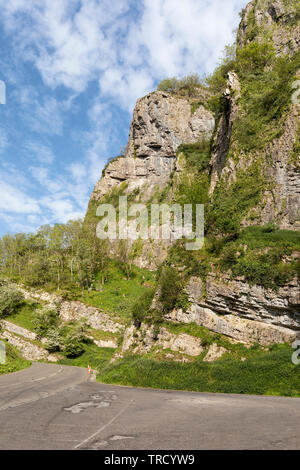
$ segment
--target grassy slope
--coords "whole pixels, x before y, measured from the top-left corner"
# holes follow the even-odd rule
[[[106,370],[111,359],[115,351],[114,349],[108,348],[99,348],[94,344],[86,344],[84,353],[80,356],[76,358],[68,359],[66,358],[58,362],[61,364],[82,367],[87,368],[89,364],[92,368],[92,369],[100,371],[102,370]]]
[[[101,274],[96,280],[102,292],[94,291],[89,294],[86,290],[84,295],[77,298],[78,300],[90,305],[97,307],[107,313],[118,317],[126,323],[130,318],[131,309],[136,300],[140,298],[142,294],[148,290],[150,286],[154,286],[155,273],[149,271],[145,269],[134,267],[130,280],[126,280],[126,276],[120,267],[119,263],[115,262],[111,262],[109,268],[107,279],[107,281],[104,286],[100,286]]]
[[[15,372],[30,366],[31,362],[27,360],[23,359],[19,352],[12,346],[10,344],[6,343],[6,363],[4,364],[0,364],[0,375]]]
[[[278,395],[300,397],[300,366],[295,366],[291,361],[292,349],[285,345],[275,346],[268,352],[255,354],[243,362],[239,359],[228,358],[220,359],[212,363],[205,363],[198,359],[191,363],[159,362],[146,357],[128,356],[99,370],[98,381],[102,382],[142,387],[151,387],[165,389],[173,389],[203,392]]]
[[[7,317],[7,321],[11,322],[19,326],[29,330],[34,331],[33,323],[34,313],[37,308],[41,306],[37,303],[29,301],[25,301],[21,306],[17,308],[13,315],[11,315]]]
[[[85,367],[89,365],[99,371],[98,380],[102,382],[136,386],[197,391],[300,396],[300,368],[291,363],[292,349],[285,345],[272,347],[269,353],[255,346],[249,350],[242,345],[230,343],[226,337],[213,333],[206,329],[194,324],[182,325],[165,322],[161,324],[174,334],[185,333],[201,338],[202,343],[208,348],[213,342],[228,349],[229,353],[214,363],[203,363],[203,354],[191,363],[180,363],[165,360],[165,355],[155,350],[146,356],[126,356],[122,359],[110,364],[115,350],[108,348],[100,348],[90,343],[85,345],[85,352],[76,359],[62,359],[61,364]],[[125,322],[129,321],[132,304],[155,282],[155,274],[134,267],[134,275],[128,282],[118,263],[112,263],[109,269],[108,278],[101,292],[86,293],[80,300],[100,308],[108,313],[118,316]],[[246,243],[250,251],[260,248],[286,245],[293,249],[298,248],[299,234],[280,232],[261,232],[261,229],[251,228],[243,232],[236,244]],[[34,311],[38,304],[26,301],[8,320],[28,329],[33,330],[32,320]],[[8,363],[4,366],[0,366],[0,373],[12,372],[27,366],[31,363],[11,354]],[[104,340],[108,335],[94,331],[96,336]]]

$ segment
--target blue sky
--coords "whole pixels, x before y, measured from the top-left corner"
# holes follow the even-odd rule
[[[109,157],[117,155],[126,144],[133,107],[138,98],[153,90],[161,79],[170,76],[181,76],[191,73],[205,74],[213,70],[226,44],[233,42],[233,31],[239,23],[239,11],[248,4],[247,0],[104,0],[8,0],[0,0],[0,27],[1,33],[0,60],[0,79],[6,84],[6,104],[0,104],[0,234],[35,230],[43,224],[64,222],[84,215],[91,191]]]

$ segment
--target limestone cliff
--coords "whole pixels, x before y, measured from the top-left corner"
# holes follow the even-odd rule
[[[261,39],[266,33],[274,45],[278,55],[283,55],[287,54],[292,55],[296,53],[300,48],[300,26],[299,22],[300,16],[300,5],[298,0],[252,0],[247,6],[242,13],[242,20],[239,27],[237,40],[240,47],[242,47],[247,43],[255,39]]]
[[[199,197],[198,203],[205,203],[213,237],[233,240],[237,235],[237,230],[226,230],[232,220],[239,223],[239,228],[272,224],[278,228],[296,232],[300,230],[300,106],[297,100],[292,100],[293,86],[300,78],[300,5],[298,0],[252,0],[244,10],[238,31],[236,58],[224,66],[221,72],[227,78],[221,91],[207,89],[205,98],[194,102],[187,97],[159,91],[151,93],[138,101],[135,107],[125,154],[108,163],[91,196],[91,201],[98,202],[115,188],[120,188],[127,194],[142,202],[152,201],[157,192],[167,191],[159,201],[179,201],[176,191],[184,180],[193,188],[193,197]],[[257,342],[264,346],[276,342],[290,342],[298,336],[300,329],[300,284],[295,267],[299,261],[299,244],[294,244],[287,254],[283,243],[280,255],[273,250],[276,244],[253,249],[249,258],[256,270],[254,255],[261,256],[272,251],[282,272],[289,263],[294,267],[284,286],[282,280],[269,288],[247,280],[247,265],[243,274],[238,276],[229,268],[223,272],[215,258],[208,261],[210,273],[190,278],[185,288],[190,307],[175,308],[164,317],[176,322],[192,322],[246,343]],[[171,242],[158,242],[146,241],[135,261],[138,265],[154,269],[167,257]],[[202,151],[197,164],[191,156],[177,151],[182,144],[195,144],[209,141],[208,162]],[[237,254],[231,255],[231,261],[248,253],[245,243]],[[221,225],[218,221],[227,210],[227,219]],[[180,272],[187,268],[183,261]],[[217,111],[211,102],[218,103]],[[207,190],[197,191],[201,185]],[[161,309],[156,301],[155,308]],[[133,329],[129,335],[132,339]]]
[[[133,115],[128,143],[124,157],[117,158],[107,165],[102,178],[96,185],[91,198],[97,200],[124,181],[128,184],[126,191],[128,193],[143,188],[142,200],[147,200],[153,193],[155,187],[163,188],[168,182],[175,165],[176,151],[180,144],[197,142],[203,138],[208,139],[212,136],[215,125],[214,115],[201,105],[192,114],[192,106],[188,99],[174,97],[169,94],[161,92],[154,92],[138,100]]]

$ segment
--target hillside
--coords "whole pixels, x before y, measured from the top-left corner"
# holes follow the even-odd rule
[[[253,0],[242,13],[236,43],[227,49],[224,58],[213,74],[202,81],[195,76],[162,80],[157,90],[138,100],[135,108],[125,152],[108,162],[92,193],[85,220],[41,228],[38,233],[3,237],[0,244],[1,258],[0,316],[4,317],[2,336],[15,345],[19,345],[30,360],[35,350],[41,360],[52,360],[86,366],[90,364],[101,371],[100,380],[123,384],[209,391],[298,395],[300,381],[299,368],[291,362],[292,344],[299,337],[300,325],[300,102],[298,96],[300,73],[300,6],[297,0]],[[103,241],[96,237],[96,227],[100,219],[95,212],[100,204],[112,204],[118,211],[119,197],[127,195],[129,207],[132,203],[144,204],[148,208],[153,204],[204,205],[205,223],[205,239],[203,248],[193,251],[186,250],[184,238],[177,240],[173,231],[170,239],[149,239]],[[13,292],[21,292],[22,297],[11,310],[1,299]]]

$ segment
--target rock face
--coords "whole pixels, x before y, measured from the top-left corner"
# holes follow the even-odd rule
[[[300,14],[300,6],[298,0],[252,0],[246,7],[238,31],[238,45],[241,47],[251,40],[263,37],[265,37],[267,31],[272,39],[278,55],[287,54],[293,54],[300,49],[300,26],[299,22]]]
[[[28,291],[22,287],[18,287],[26,299],[41,301],[47,303],[50,308],[58,308],[61,319],[65,322],[77,321],[82,318],[86,319],[86,323],[92,328],[115,333],[123,330],[125,327],[116,321],[112,321],[106,314],[99,309],[91,306],[88,306],[78,301],[65,301],[59,296],[41,291]]]
[[[97,200],[124,181],[128,184],[127,193],[143,187],[143,199],[147,200],[153,192],[155,186],[159,185],[160,190],[167,183],[174,166],[178,146],[183,143],[193,143],[202,139],[211,138],[215,125],[215,121],[211,112],[206,109],[201,105],[193,114],[190,102],[186,99],[175,97],[167,93],[159,92],[154,92],[137,101],[130,129],[129,139],[124,158],[120,157],[109,163],[102,178],[96,185],[91,199]]]
[[[256,342],[265,347],[273,343],[280,343],[291,342],[295,340],[300,331],[300,288],[299,281],[293,281],[288,285],[276,292],[257,286],[251,286],[241,279],[230,280],[229,276],[225,275],[218,279],[214,275],[210,275],[207,280],[205,288],[201,279],[195,277],[190,280],[187,290],[191,304],[190,308],[186,311],[176,310],[167,315],[166,318],[173,321],[188,323],[194,322],[199,325],[204,326],[215,332],[220,333],[242,342],[250,344]]]
[[[232,164],[231,160],[228,161],[225,168],[225,164],[230,146],[233,125],[238,112],[238,101],[241,95],[241,86],[237,74],[233,72],[229,72],[228,75],[227,87],[223,95],[223,97],[226,103],[225,109],[226,109],[220,120],[216,134],[216,138],[214,144],[214,148],[210,163],[211,167],[211,181],[209,193],[212,194],[224,168],[224,172],[229,171]]]
[[[212,201],[217,183],[221,180],[228,185],[237,180],[239,173],[251,167],[252,163],[259,163],[262,179],[266,184],[262,190],[261,200],[245,217],[241,225],[263,225],[273,221],[280,228],[300,231],[300,187],[299,158],[294,156],[300,120],[300,105],[292,101],[282,119],[282,132],[262,148],[258,146],[242,151],[235,141],[234,126],[237,118],[242,117],[246,109],[244,102],[245,92],[244,83],[233,70],[228,75],[227,86],[223,93],[222,113],[217,125],[211,112],[200,105],[194,114],[189,100],[161,92],[154,92],[139,100],[136,105],[130,130],[129,140],[124,157],[119,157],[107,165],[101,180],[96,184],[91,200],[98,201],[113,189],[122,187],[128,195],[139,195],[139,202],[145,202],[172,181],[170,199],[177,178],[186,177],[180,157],[176,158],[176,151],[181,143],[192,143],[214,136],[210,164],[210,183],[209,194]],[[192,279],[187,290],[191,306],[187,311],[177,310],[167,315],[170,320],[187,323],[193,322],[248,344],[258,343],[264,346],[274,343],[291,342],[300,334],[300,282],[295,280],[275,291],[247,284],[242,278],[231,279],[225,274],[218,277],[212,274],[207,277],[206,285],[199,279]],[[253,41],[267,40],[274,45],[277,56],[286,55],[290,57],[300,50],[300,0],[252,0],[244,10],[238,32],[238,45],[242,47]],[[134,261],[139,266],[154,269],[164,260],[173,241],[155,242],[144,241],[141,255]],[[186,344],[186,338],[171,338],[167,332],[160,331],[155,341],[163,348],[168,344],[168,349],[177,348],[181,340]],[[137,351],[147,351],[153,344],[153,332],[150,328],[148,332],[144,332],[143,345],[139,344]],[[123,347],[125,351],[132,347],[135,334],[140,334],[134,330],[126,330]],[[212,347],[211,357],[221,352]],[[300,69],[298,75],[300,81]]]
[[[182,333],[178,335],[172,334],[165,328],[160,328],[156,334],[154,327],[142,324],[140,330],[133,326],[126,329],[124,336],[124,338],[120,356],[132,349],[133,353],[148,353],[154,346],[159,347],[165,350],[169,349],[174,352],[178,352],[193,357],[199,356],[204,350],[201,344],[201,339]]]
[[[9,332],[22,336],[25,338],[33,341],[37,339],[37,335],[34,333],[26,329],[12,323],[5,320],[1,320],[1,324],[0,322],[1,327]]]
[[[223,356],[227,351],[225,348],[221,347],[220,348],[217,344],[213,343],[210,347],[208,351],[203,360],[205,362],[213,362]]]
[[[300,117],[300,105],[294,105],[286,120],[284,132],[282,136],[270,144],[266,150],[266,154],[270,155],[271,163],[267,169],[267,177],[269,181],[273,181],[273,194],[265,194],[264,207],[257,222],[264,224],[278,219],[280,228],[296,230],[300,230],[300,177],[299,166],[292,163],[290,159],[293,149],[299,127]]]
[[[88,306],[80,302],[74,301],[70,302],[66,301],[61,304],[59,313],[61,318],[64,322],[77,321],[81,319],[85,319],[87,324],[92,328],[110,332],[115,333],[123,330],[123,326],[117,322],[112,320],[104,313],[100,310],[94,307]]]
[[[8,331],[4,330],[0,335],[0,337],[6,340],[20,351],[22,355],[25,359],[33,361],[46,360],[50,362],[58,362],[58,357],[50,354],[44,349]]]

